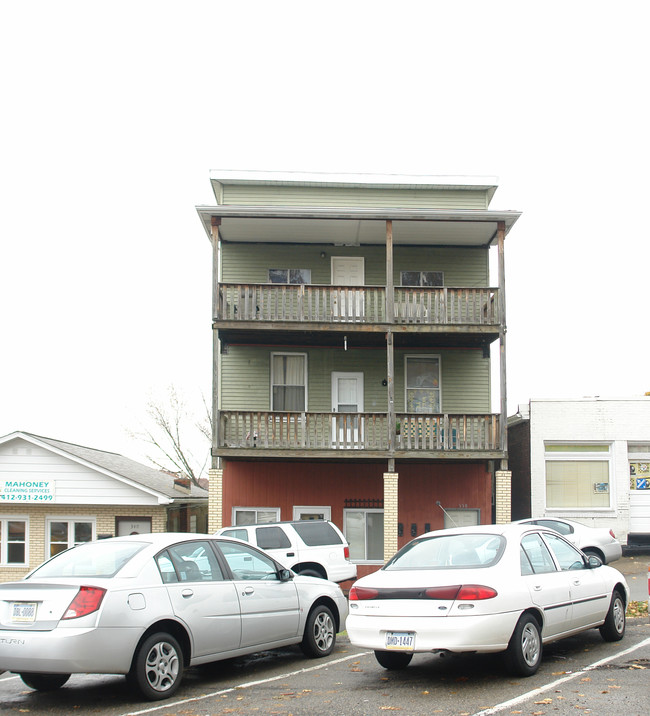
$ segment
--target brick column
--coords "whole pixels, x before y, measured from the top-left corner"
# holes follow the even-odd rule
[[[496,524],[506,524],[511,522],[511,479],[512,473],[508,470],[497,470],[495,473],[495,494]]]
[[[394,472],[387,472],[383,474],[384,496],[384,562],[388,561],[396,552],[398,547],[398,473]]]
[[[211,534],[223,526],[222,512],[223,510],[223,469],[209,469],[209,490],[208,513],[208,532]]]

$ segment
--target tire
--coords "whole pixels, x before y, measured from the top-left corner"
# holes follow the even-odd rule
[[[70,674],[27,673],[19,673],[20,677],[27,686],[38,691],[48,691],[57,689],[64,685],[70,678]]]
[[[303,576],[309,576],[318,578],[323,579],[323,575],[319,572],[313,569],[306,569],[300,571],[299,574]]]
[[[509,672],[518,676],[531,676],[536,673],[541,663],[542,655],[542,645],[540,625],[536,619],[530,614],[523,614],[519,620],[515,628],[505,655],[506,666]]]
[[[600,633],[604,640],[611,642],[618,641],[622,639],[625,633],[626,622],[625,615],[626,610],[625,606],[624,599],[618,590],[614,590],[605,622],[599,628]]]
[[[130,683],[136,686],[143,696],[149,700],[161,700],[169,697],[175,693],[181,683],[183,672],[183,652],[178,642],[171,634],[160,632],[151,635],[142,642],[136,651],[131,671],[128,676]]]
[[[386,669],[391,670],[400,670],[406,668],[409,664],[413,655],[412,653],[383,651],[381,650],[375,650],[374,654],[379,664]]]
[[[319,658],[329,655],[333,650],[336,640],[336,630],[334,617],[330,609],[326,606],[321,604],[312,609],[307,619],[303,639],[300,646],[303,652],[307,657],[314,658]]]

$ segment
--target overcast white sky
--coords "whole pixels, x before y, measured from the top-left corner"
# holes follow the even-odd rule
[[[141,448],[124,433],[143,415],[147,396],[174,382],[192,400],[211,391],[210,246],[193,207],[214,201],[209,187],[209,169],[492,175],[501,183],[490,208],[520,210],[524,214],[506,240],[509,414],[531,397],[631,396],[650,391],[648,184],[649,6],[646,1],[431,2],[218,2],[6,0],[0,4],[0,313],[0,435],[22,430],[142,458]]]

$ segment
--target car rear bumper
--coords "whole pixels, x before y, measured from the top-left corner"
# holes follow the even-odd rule
[[[142,629],[128,628],[59,628],[48,632],[26,631],[0,631],[0,671],[50,673],[125,673],[129,671],[134,650],[142,633]]]
[[[519,615],[514,612],[481,616],[443,617],[381,617],[362,615],[356,615],[351,611],[346,623],[347,633],[353,645],[378,650],[386,650],[386,636],[387,632],[415,633],[413,652],[429,652],[439,650],[455,652],[477,652],[488,653],[502,651],[506,649]]]

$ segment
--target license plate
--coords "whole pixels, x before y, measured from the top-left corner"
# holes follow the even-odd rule
[[[395,650],[404,650],[411,651],[414,649],[415,639],[415,633],[411,632],[387,632],[385,644],[386,649]]]
[[[37,607],[37,603],[33,602],[14,602],[12,606],[12,622],[17,623],[31,623],[35,621]]]

